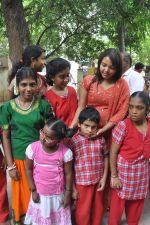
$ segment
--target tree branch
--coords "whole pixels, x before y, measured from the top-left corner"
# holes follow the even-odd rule
[[[77,34],[78,29],[82,26],[80,25],[78,26],[77,27],[74,31],[75,32],[73,32],[69,35],[64,38],[60,43],[52,52],[47,54],[46,57],[46,59],[50,57],[52,55],[59,50],[59,49],[68,39],[76,34]]]

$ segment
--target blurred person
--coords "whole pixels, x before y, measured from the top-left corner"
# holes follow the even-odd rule
[[[143,63],[139,62],[135,64],[134,69],[136,72],[141,73],[144,69],[145,65]]]
[[[126,80],[128,84],[130,93],[130,95],[135,92],[138,91],[143,91],[145,86],[145,81],[142,75],[134,70],[131,66],[132,66],[132,59],[130,54],[128,53],[121,53],[122,57],[123,65],[123,71],[122,78]]]

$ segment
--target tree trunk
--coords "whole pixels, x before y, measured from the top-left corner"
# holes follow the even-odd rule
[[[118,47],[121,52],[125,52],[125,35],[124,22],[122,21],[123,22],[119,22],[117,27],[118,39]]]
[[[23,49],[29,44],[29,31],[27,23],[25,19],[24,10],[22,2],[22,0],[1,0],[1,4],[3,13],[4,15],[6,26],[7,34],[9,45],[9,50],[10,58],[12,62],[13,63],[17,62],[20,58],[21,59]]]

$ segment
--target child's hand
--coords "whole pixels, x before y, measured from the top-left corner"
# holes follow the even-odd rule
[[[103,191],[106,183],[106,179],[102,178],[99,182],[97,191]]]
[[[38,191],[34,191],[33,193],[32,191],[32,199],[34,203],[39,203],[40,201],[40,197],[38,193],[36,192]]]
[[[18,168],[15,168],[9,171],[9,173],[10,177],[16,181],[20,180],[20,175],[17,169]]]
[[[79,198],[79,194],[77,190],[75,188],[73,190],[72,197],[75,201],[76,200]]]
[[[114,189],[118,188],[122,188],[122,184],[118,177],[114,178],[111,178],[111,182],[112,186]]]
[[[65,193],[63,203],[63,207],[65,208],[71,204],[71,192],[69,191],[65,191]]]
[[[99,129],[97,132],[97,136],[99,136],[104,133],[104,132],[103,128]]]

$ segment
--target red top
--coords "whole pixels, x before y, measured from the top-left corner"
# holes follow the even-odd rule
[[[64,121],[68,127],[70,125],[74,117],[75,113],[77,109],[77,97],[75,89],[73,87],[67,86],[68,92],[68,94],[66,95],[60,96],[56,94],[53,90],[54,89],[49,89],[45,94],[45,99],[50,103],[57,118],[58,118]]]
[[[148,118],[148,124],[147,131],[145,135],[140,132],[135,126],[131,120],[132,119],[128,118],[118,124],[115,128],[113,132],[113,142],[120,144],[122,141],[122,144],[120,148],[120,155],[127,160],[131,161],[136,159],[142,155],[145,157],[143,158],[149,159],[150,157],[150,118]]]
[[[149,169],[150,147],[150,118],[148,118],[148,125],[146,134],[142,134],[135,126],[129,117],[119,123],[114,129],[112,135],[114,144],[115,143],[122,146],[120,148],[120,153],[118,154],[117,165],[118,177],[122,184],[122,188],[116,190],[120,198],[130,200],[145,199],[148,192],[149,182]]]
[[[128,109],[129,97],[129,90],[127,82],[123,79],[120,79],[115,82],[113,86],[107,89],[104,89],[102,85],[96,81],[92,83],[93,77],[94,76],[89,75],[84,78],[81,85],[87,92],[88,93],[87,98],[87,106],[92,106],[97,109],[100,114],[101,119],[100,122],[100,126],[103,127],[108,121],[113,122],[117,124],[119,121],[123,120],[125,116]]]

